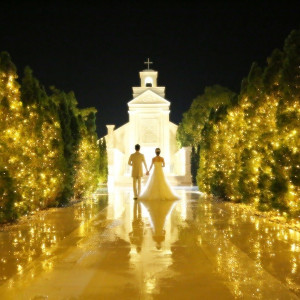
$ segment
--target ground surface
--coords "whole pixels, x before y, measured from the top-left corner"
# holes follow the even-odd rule
[[[172,203],[168,202],[144,204],[133,201],[130,189],[114,189],[108,193],[102,190],[94,199],[66,208],[51,210],[20,224],[0,232],[0,291],[1,299],[273,299],[297,299],[300,295],[300,233],[286,229],[242,210],[236,205],[208,200],[195,190],[189,189],[177,189],[182,200]]]

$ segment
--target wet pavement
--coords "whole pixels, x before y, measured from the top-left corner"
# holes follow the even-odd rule
[[[91,199],[66,208],[56,209],[41,213],[25,222],[13,226],[0,232],[0,299],[300,299],[300,233],[280,226],[243,210],[237,205],[207,199],[195,190],[188,188],[176,190],[182,199],[176,202],[142,203],[133,200],[131,190],[126,188],[115,188],[108,193],[103,190]]]

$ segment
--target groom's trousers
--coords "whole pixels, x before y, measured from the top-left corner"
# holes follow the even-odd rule
[[[141,177],[133,177],[133,186],[134,198],[136,198],[140,195],[141,189]]]

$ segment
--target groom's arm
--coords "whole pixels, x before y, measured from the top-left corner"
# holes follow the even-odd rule
[[[132,166],[132,156],[131,154],[128,161],[128,165]]]

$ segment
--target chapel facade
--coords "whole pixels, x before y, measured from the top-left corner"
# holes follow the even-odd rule
[[[120,127],[115,130],[115,125],[107,125],[107,134],[105,137],[107,145],[109,180],[117,184],[127,184],[131,182],[131,170],[128,161],[130,154],[134,152],[134,148],[135,144],[141,144],[141,151],[145,156],[148,168],[150,167],[152,157],[155,156],[155,148],[159,147],[166,163],[165,172],[171,184],[184,185],[191,185],[190,162],[190,148],[178,148],[176,140],[177,125],[170,121],[170,102],[165,99],[165,87],[157,85],[158,72],[149,68],[149,63],[148,68],[140,72],[140,86],[132,88],[133,92],[133,99],[126,104],[128,104],[129,122]]]

